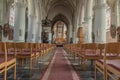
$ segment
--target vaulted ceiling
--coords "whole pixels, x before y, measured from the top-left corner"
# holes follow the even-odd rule
[[[49,0],[47,5],[46,6],[46,7],[49,13],[49,9],[50,10],[54,8],[59,6],[63,6],[67,8],[70,12],[74,12],[76,4],[76,1],[75,3],[76,0],[50,0],[52,1]]]
[[[43,5],[44,3],[44,8],[46,9],[47,17],[52,20],[54,19],[59,20],[55,18],[60,14],[61,14],[61,16],[60,18],[59,16],[60,20],[64,20],[66,16],[66,20],[67,18],[70,23],[73,18],[76,7],[77,1],[79,0],[42,0]]]
[[[77,0],[42,0],[45,5],[45,7],[49,12],[49,9],[59,6],[64,6],[68,8],[69,10],[73,11],[75,9],[76,3]]]

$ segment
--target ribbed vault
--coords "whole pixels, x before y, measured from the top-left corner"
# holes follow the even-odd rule
[[[67,20],[67,24],[70,23],[72,23],[73,17],[76,7],[76,1],[78,0],[42,0],[45,5],[44,6],[44,7],[46,10],[47,15],[46,15],[49,19],[53,20],[53,23],[56,19],[55,20],[56,16],[58,16],[60,14],[64,15],[63,16],[59,16],[59,18],[62,20],[64,20],[64,17],[62,17],[65,16]]]

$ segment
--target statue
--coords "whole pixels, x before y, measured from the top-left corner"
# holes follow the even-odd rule
[[[8,36],[9,24],[5,24],[3,28],[3,33],[4,37],[7,37]]]

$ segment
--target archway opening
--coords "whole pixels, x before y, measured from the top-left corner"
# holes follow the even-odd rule
[[[63,21],[59,20],[60,21],[56,21],[56,22],[53,26],[53,43],[57,43],[55,44],[60,45],[67,43],[67,26]]]

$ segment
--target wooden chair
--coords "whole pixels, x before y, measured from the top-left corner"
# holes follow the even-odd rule
[[[103,68],[104,70],[103,59],[102,61],[105,51],[105,44],[99,44],[98,46],[98,50],[101,50],[99,51],[101,56],[102,56],[101,59],[97,59],[95,62],[95,80],[97,80],[97,73],[98,71],[102,73],[103,75],[104,73]]]
[[[104,59],[104,63],[106,71],[106,77],[105,75],[106,80],[110,79],[109,78],[109,77],[113,79],[111,80],[120,80],[120,43],[113,43],[106,45],[106,53],[107,53],[112,56],[113,57],[108,57],[107,54],[105,55]],[[114,75],[114,76],[113,77],[113,75]]]
[[[32,51],[34,54],[35,59],[33,60],[36,62],[39,56],[39,51],[37,47],[37,43],[32,43]]]
[[[40,44],[41,56],[42,57],[43,57],[45,52],[43,51],[45,51],[43,42],[42,44]]]
[[[83,64],[84,69],[86,69],[86,61],[89,60],[95,60],[101,58],[100,54],[98,53],[96,53],[98,45],[97,43],[90,43],[88,44],[84,44],[82,49],[79,55],[81,57]]]
[[[109,80],[108,77],[109,76],[114,80],[119,80],[120,79],[120,75],[119,76],[120,72],[120,69],[119,71],[120,67],[119,65],[120,61],[119,63],[120,59],[120,52],[119,47],[120,49],[120,44],[118,43],[106,43],[104,48],[102,48],[106,50],[105,51],[101,51],[103,55],[103,59],[99,60],[96,60],[95,63],[95,80],[97,80],[97,71],[101,71],[99,72],[103,73],[104,77],[104,80]],[[119,79],[117,79],[112,76],[113,74],[118,76],[119,78]]]
[[[42,57],[41,56],[41,44],[40,43],[36,43],[36,49],[38,58]]]
[[[14,79],[16,79],[16,59],[14,55],[14,57],[9,57],[6,55],[10,53],[7,51],[11,48],[16,49],[14,47],[14,43],[6,43],[0,42],[0,52],[4,54],[4,56],[2,57],[0,57],[0,73],[4,73],[4,80],[7,80],[7,71],[10,69],[14,68]],[[15,51],[14,50],[14,54],[15,56]]]
[[[7,74],[6,63],[7,65],[7,57],[6,44],[1,42],[0,43],[0,52],[2,55],[2,57],[0,57],[0,73],[4,73],[4,80],[6,80]],[[4,52],[4,56],[3,54]]]
[[[32,48],[33,44],[32,46],[32,43],[26,43],[22,42],[24,43],[20,42],[22,43],[16,43],[15,46],[17,50],[20,50],[18,51],[17,52],[17,56],[16,56],[19,64],[21,64],[18,66],[25,66],[25,63],[26,65],[28,60],[29,62],[29,68],[32,69],[33,65],[34,55],[35,57],[34,50]]]

